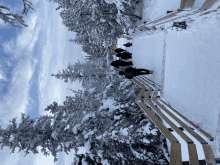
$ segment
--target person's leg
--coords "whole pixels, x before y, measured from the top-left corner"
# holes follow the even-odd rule
[[[117,55],[115,56],[120,58],[121,56],[121,54],[115,54]]]
[[[118,53],[125,51],[126,51],[126,50],[119,48],[115,49],[115,52]]]
[[[133,65],[132,61],[128,62],[127,61],[124,65],[124,66],[128,66]]]
[[[144,69],[137,69],[137,74],[139,75],[146,74],[150,74],[151,73],[150,70]]]
[[[132,56],[132,53],[131,53],[125,52],[127,53],[122,54],[128,56]]]

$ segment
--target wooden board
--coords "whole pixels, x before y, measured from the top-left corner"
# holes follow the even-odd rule
[[[193,141],[184,133],[171,121],[156,107],[149,101],[148,100],[144,100],[146,101],[148,105],[150,105],[153,110],[157,112],[157,115],[158,113],[160,117],[164,119],[162,120],[165,120],[167,124],[168,123],[183,139],[188,143],[193,143]],[[154,98],[157,94],[157,91],[155,91],[154,96]],[[150,87],[149,91],[151,89]]]
[[[141,30],[150,30],[150,29],[146,27],[144,25],[142,26],[137,27]]]
[[[190,165],[199,165],[198,155],[197,154],[196,145],[194,144],[188,144],[189,157],[189,161]]]
[[[191,121],[176,110],[172,107],[170,107],[172,106],[168,104],[161,99],[158,99],[162,102],[172,110],[184,119],[193,126],[197,129],[212,141],[215,139],[210,135],[204,131],[200,129],[200,127],[195,124]]]
[[[194,143],[190,138],[177,127],[173,122],[169,119],[156,107],[149,101],[145,101],[153,108],[153,110],[157,112],[157,113],[165,122],[171,126],[173,130],[174,130],[188,143]]]
[[[206,165],[216,165],[216,162],[213,155],[211,147],[207,144],[202,144],[204,152],[205,153]]]
[[[155,125],[163,134],[170,142],[179,142],[177,138],[162,124],[156,116],[152,113],[150,109],[145,106],[143,102],[138,102],[138,105],[146,112],[148,116]]]
[[[158,26],[169,22],[172,22],[181,18],[184,19],[184,18],[188,18],[188,16],[190,16],[194,14],[202,12],[203,11],[198,10],[196,11],[195,12],[184,15],[182,15],[178,17],[176,17],[172,19],[162,22],[160,22],[154,25],[154,26]]]
[[[195,0],[181,0],[180,10],[181,8],[181,10],[185,8],[192,8],[195,2]]]
[[[206,0],[201,7],[201,9],[208,9],[218,0]]]
[[[171,148],[170,161],[170,165],[182,165],[182,161],[181,150],[181,144],[179,143],[171,143]]]
[[[193,136],[201,143],[203,144],[207,144],[208,142],[195,132],[183,122],[173,114],[171,112],[158,102],[157,103],[156,98],[154,98],[153,101],[162,109],[168,114],[176,121],[184,128]]]
[[[175,12],[174,12],[170,14],[156,20],[148,23],[147,22],[146,27],[149,23],[149,25],[153,23],[157,23],[161,21],[165,20],[169,18],[171,18],[175,16],[182,11],[177,11]]]
[[[146,89],[144,86],[138,94],[136,98],[136,100],[141,100],[141,97],[144,93]]]

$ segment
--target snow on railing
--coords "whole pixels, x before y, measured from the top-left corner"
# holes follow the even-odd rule
[[[140,31],[127,35],[122,35],[123,38],[128,38],[137,37],[145,34],[150,35],[155,33],[157,29],[158,30],[162,30],[166,29],[164,27],[168,28],[171,27],[174,21],[178,22],[187,21],[185,22],[192,21],[198,17],[209,14],[215,12],[220,11],[217,9],[220,9],[220,6],[215,5],[215,7],[212,7],[216,0],[206,0],[202,6],[203,7],[194,9],[189,8],[182,10],[179,9],[167,14],[168,15],[158,17],[154,20],[140,25],[138,28]],[[185,3],[184,6],[187,6]]]

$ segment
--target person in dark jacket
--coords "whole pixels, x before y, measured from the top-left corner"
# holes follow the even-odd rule
[[[126,60],[132,58],[132,53],[127,52],[124,52],[116,54],[116,56]]]
[[[133,65],[133,63],[131,61],[129,62],[122,61],[121,59],[119,60],[113,61],[111,64],[111,66],[113,66],[117,68],[121,67],[120,66],[124,67],[125,66]]]
[[[128,47],[132,46],[132,43],[128,42],[130,43],[123,44],[123,46]]]
[[[120,53],[121,52],[126,51],[126,50],[119,48],[118,48],[114,50],[116,53]]]
[[[149,74],[153,74],[153,70],[149,71],[151,70],[143,69],[138,69],[131,67],[127,68],[123,71],[121,71],[120,70],[119,75],[124,75],[125,78],[130,79],[131,79],[136,76],[141,75]]]

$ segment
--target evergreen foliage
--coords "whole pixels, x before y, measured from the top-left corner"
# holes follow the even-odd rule
[[[62,120],[63,110],[59,108],[59,110],[54,117],[46,115],[39,117],[37,121],[34,120],[22,113],[21,123],[18,126],[15,118],[12,120],[10,125],[5,129],[0,128],[0,133],[1,141],[0,139],[1,150],[4,147],[9,147],[14,154],[15,148],[19,148],[19,151],[24,151],[26,156],[30,151],[35,154],[38,154],[39,152],[37,149],[38,145],[42,147],[41,151],[46,157],[51,153],[54,157],[54,161],[57,161],[57,153],[61,151],[65,151],[68,155],[68,151],[73,148],[77,149],[75,145],[76,140],[73,135],[75,134],[69,130],[65,130],[65,124]],[[68,147],[64,144],[67,142],[70,142],[70,145]],[[52,123],[53,118],[53,125]]]
[[[72,96],[66,96],[66,99],[61,106],[55,101],[43,110],[50,112],[50,116],[47,115],[41,116],[36,120],[22,114],[22,120],[18,126],[14,117],[10,125],[5,129],[0,128],[0,141],[1,149],[6,146],[14,152],[16,147],[19,151],[23,151],[27,154],[31,151],[35,154],[39,153],[37,147],[41,147],[41,152],[46,156],[51,153],[54,157],[54,161],[57,161],[57,153],[64,151],[68,154],[72,149],[76,151],[74,165],[86,164],[97,165],[105,164],[104,162],[115,165],[152,164],[168,164],[161,149],[162,142],[165,138],[163,136],[145,114],[134,101],[140,89],[135,83],[129,80],[124,80],[118,75],[118,71],[112,69],[109,65],[108,57],[113,41],[125,31],[136,27],[136,22],[141,17],[134,15],[134,7],[135,0],[118,0],[117,4],[110,0],[96,0],[92,1],[72,0],[48,0],[59,4],[57,10],[61,9],[60,15],[64,24],[69,30],[77,33],[75,38],[68,41],[82,45],[82,49],[87,55],[85,62],[79,61],[73,64],[68,64],[67,68],[60,71],[56,74],[50,74],[58,79],[64,80],[65,83],[78,81],[82,84],[83,90],[76,91],[69,89],[75,94]],[[86,147],[86,154],[77,154],[78,147]]]
[[[13,26],[22,28],[23,27],[19,25],[15,25],[14,20],[16,20],[22,25],[26,27],[28,27],[28,25],[26,25],[24,19],[23,21],[23,16],[19,16],[18,14],[7,13],[3,13],[2,10],[2,9],[6,9],[6,10],[10,11],[10,9],[2,5],[0,5],[0,19],[1,19],[5,22],[3,23],[8,23]],[[31,7],[32,3],[27,0],[22,0],[23,5],[24,7],[21,13],[23,15],[27,15],[29,9],[35,10]]]
[[[61,0],[52,0],[60,5],[57,9],[64,9],[60,13],[64,26],[68,27],[69,31],[73,31],[77,33],[76,39],[69,41],[84,45],[88,43],[106,47],[110,47],[115,38],[121,37],[119,36],[125,32],[122,31],[137,27],[136,26],[137,20],[142,18],[134,14],[134,1],[129,2],[125,0],[120,3],[120,7],[116,4],[110,2],[106,0],[82,1],[76,0],[65,2],[67,1]]]

